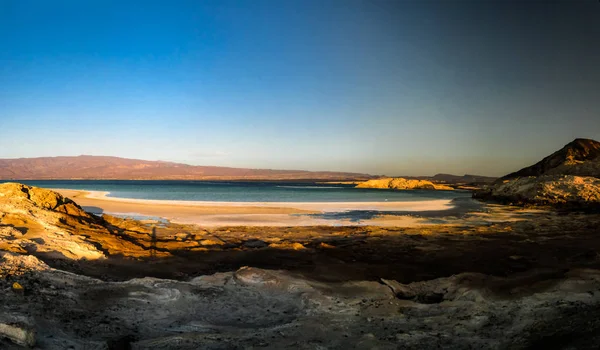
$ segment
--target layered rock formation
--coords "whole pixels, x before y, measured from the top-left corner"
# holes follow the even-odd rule
[[[535,164],[503,177],[490,186],[474,192],[474,198],[495,200],[500,202],[521,205],[525,204],[546,205],[569,209],[583,209],[600,210],[600,143],[596,141],[587,139],[577,139]]]
[[[435,184],[430,181],[426,180],[417,180],[401,178],[385,178],[383,179],[379,179],[369,180],[358,184],[355,188],[368,188],[385,189],[406,190],[417,189],[440,190],[453,190],[453,188],[449,186],[439,184]]]

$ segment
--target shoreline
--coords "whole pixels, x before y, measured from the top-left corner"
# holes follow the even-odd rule
[[[128,203],[155,205],[194,206],[195,207],[254,207],[277,208],[291,208],[312,211],[366,210],[383,210],[394,211],[398,210],[409,211],[415,211],[444,210],[452,208],[452,199],[438,199],[419,201],[349,202],[244,202],[222,201],[198,201],[176,200],[140,199],[133,198],[113,197],[109,197],[110,192],[104,191],[79,190],[63,189],[56,189],[57,192],[66,191],[76,191],[83,192],[85,198]]]
[[[439,199],[419,201],[363,202],[243,202],[221,201],[196,201],[174,200],[139,199],[133,198],[109,197],[110,192],[104,191],[78,190],[76,189],[52,189],[68,197],[90,199],[109,202],[115,202],[146,205],[162,205],[192,207],[233,207],[274,208],[279,209],[283,208],[296,209],[299,211],[320,212],[352,210],[408,211],[415,212],[448,210],[454,208],[452,204],[453,199]]]
[[[107,197],[109,192],[67,189],[52,189],[64,196],[72,199],[87,211],[100,215],[104,213],[119,216],[157,217],[165,219],[173,223],[192,224],[215,227],[220,226],[315,226],[319,225],[338,226],[372,225],[383,226],[415,226],[422,220],[407,215],[431,212],[451,212],[457,205],[450,199],[442,199],[419,201],[395,202],[230,202],[159,200]],[[347,218],[331,219],[319,214],[343,213],[353,211],[378,211],[383,215],[387,212],[404,212],[407,216],[397,216],[392,220],[373,219],[361,220],[352,220]]]

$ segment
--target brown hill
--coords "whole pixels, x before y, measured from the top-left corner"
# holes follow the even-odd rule
[[[539,162],[533,165],[502,177],[500,180],[506,180],[521,177],[534,176],[538,176],[546,174],[561,175],[596,176],[600,176],[600,142],[589,139],[578,138],[566,145],[561,149],[546,157]]]
[[[338,172],[316,172],[296,170],[249,169],[211,166],[195,166],[177,163],[160,161],[151,161],[102,156],[89,156],[84,155],[73,157],[55,157],[4,159],[0,159],[0,179],[8,180],[47,179],[127,179],[150,180],[310,180],[362,180],[372,178],[369,174]]]

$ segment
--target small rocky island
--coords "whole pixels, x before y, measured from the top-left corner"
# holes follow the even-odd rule
[[[374,179],[370,180],[360,183],[355,186],[357,188],[369,188],[382,189],[405,190],[421,189],[434,190],[453,190],[453,188],[449,186],[441,184],[434,184],[433,182],[426,180],[413,179],[397,178],[384,178],[380,179]]]

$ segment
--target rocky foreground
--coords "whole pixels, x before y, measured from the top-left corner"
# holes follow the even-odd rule
[[[382,189],[405,190],[421,189],[434,190],[451,190],[455,189],[446,185],[439,184],[435,184],[432,182],[427,180],[423,180],[399,178],[385,178],[381,179],[374,179],[359,183],[354,187],[359,188],[371,188]]]
[[[11,276],[25,285],[25,291],[12,291],[5,285],[2,297],[3,313],[0,319],[0,333],[13,343],[0,343],[6,349],[37,345],[43,349],[213,349],[290,348],[413,349],[436,348],[459,349],[487,348],[506,349],[564,347],[595,349],[600,341],[600,270],[572,270],[564,274],[539,271],[504,278],[472,273],[464,273],[445,278],[407,284],[384,280],[337,283],[315,282],[287,272],[249,268],[181,281],[150,278],[134,279],[124,282],[106,282],[49,268],[36,260],[5,254],[3,264],[20,264],[27,275]]]
[[[367,227],[258,228],[232,227],[207,230],[200,227],[125,220],[106,215],[101,218],[90,215],[75,203],[51,191],[17,184],[0,185],[0,348],[79,349],[241,349],[263,348],[336,349],[423,349],[436,348],[459,349],[514,349],[547,348],[596,349],[600,340],[600,215],[573,213],[566,215],[549,211],[526,211],[494,205],[461,218],[444,218],[453,224],[403,229]]]

